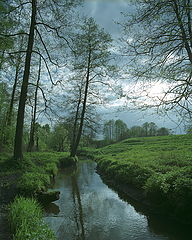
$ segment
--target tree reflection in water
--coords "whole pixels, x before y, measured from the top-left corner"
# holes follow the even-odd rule
[[[72,176],[71,178],[72,186],[72,194],[74,205],[74,216],[77,228],[77,240],[82,239],[80,240],[85,240],[84,219],[83,221],[83,211],[81,201],[80,193],[78,185],[76,176]]]
[[[169,228],[171,227],[167,224],[161,224],[165,222],[162,218],[156,221],[156,217],[146,214],[143,210],[140,205],[135,203],[129,199],[124,199],[121,195],[119,195],[103,182],[99,175],[95,171],[96,163],[83,161],[78,164],[77,168],[69,169],[60,172],[56,178],[56,179],[53,189],[61,192],[60,197],[61,198],[54,203],[59,207],[60,212],[55,208],[53,213],[47,213],[46,220],[55,232],[58,240],[111,240],[139,240],[143,239],[148,240],[189,240],[191,236],[183,233],[182,228],[180,232],[178,227]]]

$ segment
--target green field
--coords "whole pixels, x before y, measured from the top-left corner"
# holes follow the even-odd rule
[[[127,139],[121,142],[114,144],[92,151],[98,163],[98,166],[105,175],[113,178],[116,182],[126,184],[131,184],[136,187],[143,190],[147,199],[160,211],[186,223],[192,223],[192,135],[175,135],[177,136],[156,137],[134,138]]]

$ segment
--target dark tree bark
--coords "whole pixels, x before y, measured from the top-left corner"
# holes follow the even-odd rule
[[[71,156],[73,157],[75,156],[77,152],[77,148],[78,148],[82,133],[83,126],[85,113],[86,111],[86,106],[88,93],[89,81],[90,70],[91,56],[91,48],[89,49],[88,62],[86,78],[85,93],[84,92],[83,108],[81,114],[80,124],[77,135],[76,140],[74,144],[74,147],[72,149]]]
[[[34,141],[35,130],[36,120],[37,104],[37,97],[39,85],[40,78],[41,72],[41,56],[39,60],[39,65],[38,78],[36,84],[35,94],[34,107],[33,114],[31,122],[30,137],[27,151],[30,152],[32,152],[34,150],[34,146],[35,140]]]
[[[6,124],[7,127],[11,126],[12,121],[13,109],[15,97],[15,94],[17,86],[19,75],[20,70],[21,68],[22,54],[20,53],[17,58],[16,60],[15,69],[15,78],[13,88],[12,87],[11,99],[7,115]],[[21,39],[19,51],[22,51],[22,47],[24,39],[23,36]]]
[[[76,135],[78,124],[78,118],[79,114],[80,106],[82,100],[81,98],[82,92],[81,94],[82,90],[80,86],[79,93],[79,97],[76,110],[75,118],[73,128],[73,133],[71,145],[71,156],[73,157],[75,154],[75,149]]]
[[[16,89],[18,81],[19,69],[19,65],[16,66],[15,74],[15,78],[13,87],[12,91],[10,104],[7,115],[7,121],[6,126],[11,126],[13,111],[14,102]]]
[[[36,4],[36,0],[32,0],[32,10],[30,28],[27,50],[25,61],[24,73],[20,96],[18,111],[16,129],[15,139],[14,150],[14,158],[15,160],[19,160],[23,158],[22,146],[23,132],[24,119],[25,107],[25,102],[26,104],[28,86],[30,71],[31,58],[33,47],[34,40],[34,36],[36,17],[36,11],[37,13]]]

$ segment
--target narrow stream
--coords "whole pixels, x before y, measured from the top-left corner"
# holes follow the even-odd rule
[[[95,171],[96,163],[89,161],[80,162],[77,169],[70,169],[62,171],[57,175],[53,189],[61,192],[59,200],[52,203],[48,206],[45,218],[46,221],[55,232],[58,240],[188,240],[190,239],[186,231],[180,231],[177,227],[167,225],[165,222],[161,223],[161,221],[153,217],[146,216],[136,211],[134,207],[128,202],[121,200],[117,193],[115,192],[106,185]]]

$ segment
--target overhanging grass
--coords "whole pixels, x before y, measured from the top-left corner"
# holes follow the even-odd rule
[[[65,152],[60,153],[56,152],[34,152],[32,153],[25,153],[23,160],[19,162],[15,162],[10,154],[4,153],[0,153],[0,176],[5,177],[8,185],[13,184],[17,186],[17,190],[20,195],[29,196],[35,196],[39,192],[45,191],[50,183],[52,178],[57,174],[58,168],[62,162],[63,166],[65,162],[68,162],[69,153]],[[16,181],[11,183],[12,176],[17,176]]]

